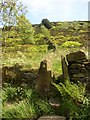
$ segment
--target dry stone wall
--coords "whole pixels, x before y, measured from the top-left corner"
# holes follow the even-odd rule
[[[88,71],[86,67],[85,63],[89,63],[88,62],[86,55],[85,56],[84,52],[80,51],[76,52],[74,52],[69,54],[66,56],[68,63],[68,69],[71,81],[72,81],[76,82],[74,81],[86,82],[88,78]]]
[[[85,82],[87,84],[86,89],[87,87],[87,92],[90,92],[90,60],[88,60],[84,52],[80,51],[76,51],[78,52],[74,52],[66,55],[66,59],[68,64],[68,69],[70,80],[76,83],[78,82],[76,81],[79,81],[83,83]]]

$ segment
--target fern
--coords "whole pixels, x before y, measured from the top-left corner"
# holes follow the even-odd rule
[[[65,84],[61,83],[58,84],[52,83],[57,89],[60,93],[62,96],[68,96],[72,98],[74,100],[78,101],[79,102],[83,102],[85,93],[85,85],[84,85],[80,83],[77,84],[79,85],[77,85],[73,83],[68,80],[66,80]]]

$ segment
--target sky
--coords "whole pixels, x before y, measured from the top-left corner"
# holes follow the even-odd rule
[[[23,5],[27,6],[28,14],[27,12],[26,16],[30,21],[32,24],[36,24],[41,23],[42,19],[46,19],[45,18],[49,19],[49,21],[55,21],[53,22],[62,21],[75,21],[82,20],[80,21],[87,20],[88,20],[88,4],[89,0],[21,0],[23,4]]]

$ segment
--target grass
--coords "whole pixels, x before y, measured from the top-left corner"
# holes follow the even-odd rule
[[[60,94],[57,95],[59,96],[54,97],[60,101],[60,108],[56,109],[51,107],[49,103],[49,101],[45,96],[43,97],[40,96],[38,92],[34,87],[30,88],[31,87],[26,84],[21,85],[23,86],[18,87],[14,87],[9,84],[7,84],[2,88],[3,92],[2,111],[2,118],[37,118],[43,115],[54,115],[68,116],[66,115],[68,114],[70,118],[77,117],[82,117],[82,120],[90,120],[85,117],[90,115],[88,112],[89,111],[88,104],[88,98],[87,100],[85,96],[84,98],[85,90],[85,86],[84,86],[80,83],[77,85],[68,81],[67,80],[65,84],[61,83],[57,85],[58,84],[54,84],[56,87],[58,91],[59,89]],[[57,91],[52,91],[54,95],[55,96]],[[81,103],[82,102],[83,102],[82,104],[78,103],[79,99]],[[21,96],[23,96],[22,98],[21,100]],[[70,113],[67,113],[68,111]]]
[[[12,66],[16,64],[17,63],[22,66],[22,69],[38,69],[41,61],[44,59],[46,59],[48,62],[48,68],[53,70],[56,74],[60,74],[62,70],[61,69],[61,55],[63,54],[64,56],[69,53],[72,52],[80,50],[80,47],[72,48],[66,48],[68,47],[63,48],[60,46],[58,46],[56,51],[55,52],[51,51],[47,51],[47,45],[42,45],[38,46],[34,45],[16,45],[18,46],[7,47],[3,47],[2,50],[3,51],[2,62],[3,66]]]
[[[54,72],[55,70],[55,75],[63,74],[62,73],[61,63],[60,60],[56,60],[53,62],[52,69]]]
[[[35,112],[34,105],[29,103],[27,102],[29,101],[23,100],[21,101],[17,104],[16,102],[14,105],[10,105],[10,107],[7,105],[5,108],[4,106],[3,113],[3,118],[35,118],[36,114]]]
[[[24,85],[22,89],[23,91],[23,96],[21,100],[22,93],[21,95],[20,93],[22,92],[17,89],[21,89],[21,87],[17,88],[19,87],[14,87],[8,84],[7,84],[5,88],[3,88],[2,92],[3,94],[2,99],[3,97],[3,102],[2,117],[5,118],[37,118],[42,115],[53,114],[54,114],[54,111],[49,104],[48,100],[45,98],[41,98],[38,93],[36,89],[35,88],[31,88],[27,85]]]
[[[45,53],[46,55],[46,46],[41,46],[37,47],[39,46],[24,45],[20,46],[19,44],[19,46],[11,47],[4,48],[6,52],[3,53],[3,57],[2,60],[3,61],[3,65],[5,65],[9,66],[7,65],[11,66],[15,64],[16,63],[17,63],[23,66],[23,68],[27,68],[30,69],[30,67],[37,67],[35,68],[39,67],[39,63],[42,59],[44,55]]]

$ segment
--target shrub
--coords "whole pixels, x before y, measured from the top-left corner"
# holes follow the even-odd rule
[[[60,46],[63,47],[69,47],[67,48],[74,47],[78,47],[82,46],[82,44],[78,42],[72,41],[68,41],[64,43]]]
[[[39,34],[35,35],[34,39],[35,37],[35,42],[37,45],[41,45],[46,43],[45,37],[46,36],[42,34]]]
[[[28,19],[25,19],[27,18],[23,15],[19,17],[17,17],[17,29],[19,30],[17,30],[19,34],[19,36],[22,40],[22,44],[31,44],[29,43],[34,44],[34,38],[33,40],[34,30],[31,24]]]

